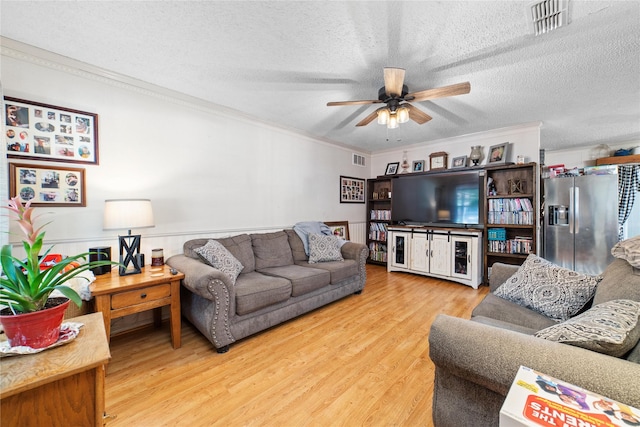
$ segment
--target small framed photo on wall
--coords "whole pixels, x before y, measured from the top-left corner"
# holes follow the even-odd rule
[[[340,203],[365,203],[365,180],[358,178],[344,176],[340,176]]]
[[[423,160],[412,161],[412,172],[422,172],[424,171],[424,167],[425,161]]]
[[[506,142],[505,143],[494,145],[490,147],[489,152],[488,165],[495,165],[506,164],[509,160],[509,155],[510,143]]]
[[[7,157],[15,158],[72,163],[98,164],[98,118],[97,114],[15,98],[5,97],[4,102],[5,124],[5,141],[7,149]]]
[[[468,156],[465,155],[463,156],[456,157],[452,159],[452,169],[457,168],[463,168],[467,166],[467,162]]]
[[[391,162],[393,163],[388,163],[385,171],[385,175],[393,175],[397,174],[399,166],[399,162]]]
[[[85,169],[81,168],[43,166],[38,165],[10,163],[10,197],[19,197],[22,202],[32,201],[31,206],[77,206],[82,207],[86,206]]]

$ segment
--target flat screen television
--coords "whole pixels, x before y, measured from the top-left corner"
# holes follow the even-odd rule
[[[391,218],[393,223],[411,225],[428,225],[478,228],[483,226],[483,211],[481,201],[484,171],[478,170],[401,176],[394,180],[392,186],[392,201]]]

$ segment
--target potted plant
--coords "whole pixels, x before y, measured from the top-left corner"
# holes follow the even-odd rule
[[[25,236],[23,246],[26,253],[26,260],[21,260],[13,256],[11,245],[4,245],[0,252],[0,264],[2,271],[0,278],[0,305],[8,306],[0,311],[0,319],[10,344],[14,346],[28,346],[34,348],[44,348],[57,341],[65,311],[71,300],[80,307],[83,301],[74,289],[64,283],[90,268],[117,263],[110,261],[93,261],[82,264],[78,261],[86,259],[90,252],[68,257],[48,268],[42,268],[41,263],[53,247],[49,248],[41,255],[45,233],[43,229],[48,223],[36,228],[35,222],[38,217],[34,216],[34,209],[29,200],[24,206],[17,196],[9,200],[9,206],[3,206],[17,216],[17,222]],[[48,298],[54,290],[60,291],[66,298]],[[44,317],[44,323],[39,322],[40,317]]]

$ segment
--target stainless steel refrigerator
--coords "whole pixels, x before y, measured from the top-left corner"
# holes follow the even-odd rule
[[[618,227],[618,200],[617,175],[587,175],[574,177],[544,179],[545,211],[543,235],[544,241],[544,258],[558,265],[577,271],[593,275],[600,274],[613,259],[610,249],[617,243]]]

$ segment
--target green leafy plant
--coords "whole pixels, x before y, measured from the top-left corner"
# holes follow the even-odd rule
[[[34,208],[30,206],[30,200],[24,206],[17,196],[9,200],[9,206],[3,206],[17,216],[17,222],[26,237],[23,241],[23,246],[27,255],[26,260],[21,260],[13,256],[11,245],[4,245],[0,252],[0,264],[3,273],[0,277],[0,304],[9,306],[13,314],[26,313],[43,310],[51,293],[56,289],[80,307],[83,302],[75,290],[65,285],[67,281],[92,268],[107,265],[118,264],[111,261],[93,261],[82,264],[78,261],[86,259],[90,252],[68,257],[47,269],[41,270],[41,260],[45,258],[52,248],[48,249],[41,255],[45,233],[43,229],[48,223],[36,228],[35,221],[40,216],[34,216]]]

